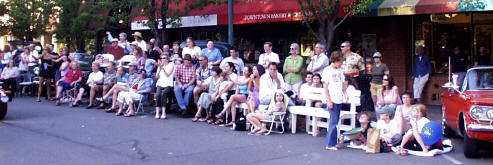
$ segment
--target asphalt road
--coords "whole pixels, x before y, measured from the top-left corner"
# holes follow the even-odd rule
[[[9,111],[6,118],[0,122],[0,165],[18,164],[20,165],[45,164],[171,164],[307,164],[377,164],[381,165],[390,164],[394,165],[439,164],[461,164],[488,165],[493,164],[493,154],[485,153],[486,158],[474,159],[466,159],[462,153],[462,140],[457,138],[453,139],[454,150],[450,153],[433,157],[399,156],[392,153],[374,154],[367,154],[361,150],[345,148],[335,152],[324,150],[325,135],[315,137],[299,131],[295,134],[288,133],[282,134],[273,134],[266,136],[248,136],[246,132],[238,132],[223,127],[191,122],[191,118],[182,118],[170,113],[167,120],[154,120],[152,114],[145,113],[131,118],[117,117],[112,113],[106,113],[99,110],[87,110],[83,108],[72,108],[65,105],[57,107],[54,103],[44,100],[40,103],[36,103],[32,97],[14,98],[9,105]],[[440,118],[439,109],[435,106],[431,110],[431,118]],[[153,111],[151,107],[146,107],[147,112]]]

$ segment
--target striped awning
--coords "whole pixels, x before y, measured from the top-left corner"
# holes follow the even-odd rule
[[[388,16],[397,15],[431,14],[438,13],[468,12],[475,11],[489,11],[493,10],[493,0],[385,0],[381,1],[377,1],[369,7],[371,11],[366,15]]]

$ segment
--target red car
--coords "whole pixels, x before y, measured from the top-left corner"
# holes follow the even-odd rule
[[[485,66],[472,68],[467,71],[462,86],[458,87],[454,85],[448,86],[448,91],[442,94],[442,115],[443,135],[446,137],[451,137],[455,135],[461,135],[464,140],[464,155],[469,158],[479,157],[480,148],[484,143],[493,143],[493,66]]]

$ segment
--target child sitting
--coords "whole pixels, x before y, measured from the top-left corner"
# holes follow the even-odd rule
[[[429,146],[426,146],[423,141],[421,135],[422,129],[430,120],[426,118],[427,113],[427,109],[425,105],[421,104],[415,104],[417,105],[413,105],[412,111],[412,115],[410,121],[411,125],[411,129],[406,132],[402,140],[400,147],[397,152],[396,154],[401,155],[406,155],[404,150],[404,152],[403,153],[403,148],[414,150],[421,150],[424,152],[428,152],[429,149],[433,147]]]
[[[384,152],[390,152],[390,147],[398,145],[401,141],[402,137],[400,130],[400,126],[399,121],[395,119],[391,119],[391,115],[394,111],[389,107],[384,107],[381,112],[380,117],[381,118],[377,121],[377,125],[376,128],[380,130],[380,136],[379,138],[381,142],[381,151]]]
[[[250,113],[247,115],[247,119],[254,127],[254,129],[248,134],[251,135],[264,135],[269,131],[261,124],[261,120],[273,120],[274,115],[272,114],[275,112],[284,112],[286,109],[289,102],[289,98],[288,97],[284,95],[282,91],[277,91],[272,99],[270,103],[267,111]]]
[[[369,113],[365,111],[366,112],[361,112],[359,118],[359,122],[361,126],[362,130],[361,129],[361,134],[359,138],[353,139],[351,141],[351,145],[357,145],[355,146],[364,145],[366,144],[367,134],[368,129],[371,128],[370,121],[371,123],[371,117]]]

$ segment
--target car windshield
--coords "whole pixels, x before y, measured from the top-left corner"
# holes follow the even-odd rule
[[[493,68],[488,68],[486,69],[478,69],[470,70],[467,74],[467,90],[493,90]]]

